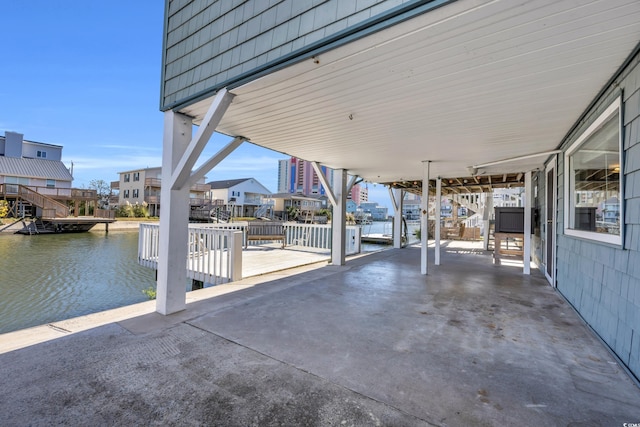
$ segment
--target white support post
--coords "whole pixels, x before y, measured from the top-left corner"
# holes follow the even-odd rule
[[[232,282],[234,282],[242,279],[242,259],[243,237],[243,231],[237,231],[233,233],[231,248],[233,249],[231,271],[230,278]]]
[[[332,238],[331,261],[333,265],[344,265],[346,262],[346,212],[347,190],[348,183],[347,171],[343,169],[334,171],[334,179],[333,186],[329,185],[327,180],[321,169],[320,165],[316,162],[311,162],[321,184],[325,187],[326,193],[333,207],[332,220],[331,219],[332,229]]]
[[[441,201],[442,197],[441,186],[441,177],[438,177],[436,183],[436,195],[435,218],[435,265],[440,265],[440,251],[441,219]]]
[[[191,140],[192,130],[192,121],[190,117],[168,110],[164,115],[164,126],[162,172],[162,178],[167,180],[167,185],[161,185],[161,208],[158,258],[156,310],[160,313],[165,315],[184,310],[186,303],[186,289],[185,285],[187,274],[186,266],[188,246],[189,185],[174,190],[169,183],[172,176]]]
[[[527,171],[525,175],[524,213],[524,227],[523,260],[523,274],[530,275],[531,248],[531,226],[532,220],[531,216],[532,210],[532,175],[531,171]]]
[[[192,175],[192,169],[233,99],[233,95],[222,88],[216,95],[195,136],[192,139],[192,118],[172,111],[165,112],[163,146],[161,199],[161,213],[159,241],[156,312],[166,315],[183,310],[186,305],[186,290],[185,283],[187,275],[186,267],[188,247],[188,226],[190,189],[192,181],[195,177],[203,176],[207,171],[201,168]],[[205,164],[212,166],[227,155],[243,141],[236,139]]]
[[[426,275],[428,270],[427,254],[428,252],[428,216],[429,184],[429,161],[423,161],[422,199],[421,200],[422,207],[421,222],[421,274]]]
[[[483,214],[484,228],[484,237],[483,235],[484,243],[484,249],[488,251],[489,247],[490,223],[491,214],[493,210],[493,192],[485,193],[485,205]]]
[[[332,238],[331,261],[333,265],[345,265],[346,261],[346,218],[347,184],[347,171],[343,169],[334,171],[334,182],[333,193],[336,203],[333,207],[332,221]]]
[[[392,204],[394,210],[393,225],[393,248],[402,248],[402,208],[404,195],[404,191],[401,189],[393,189],[389,188],[389,193]]]

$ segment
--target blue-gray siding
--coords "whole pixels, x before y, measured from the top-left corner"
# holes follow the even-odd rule
[[[564,156],[559,156],[558,198],[557,281],[558,289],[579,312],[585,320],[601,337],[636,376],[640,378],[640,67],[637,57],[620,75],[618,86],[611,86],[563,145],[565,150],[623,90],[623,100],[624,172],[623,176],[625,208],[624,249],[614,246],[563,235],[564,187]]]
[[[166,0],[165,31],[161,109],[165,110],[170,106],[215,87],[226,81],[276,60],[405,3],[425,3],[414,0],[185,0]]]

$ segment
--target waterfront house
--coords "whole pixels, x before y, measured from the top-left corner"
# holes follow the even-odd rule
[[[111,182],[111,190],[118,191],[117,202],[117,206],[122,206],[128,203],[132,205],[138,204],[141,205],[146,203],[149,214],[149,216],[160,216],[161,173],[162,167],[152,167],[119,172],[119,180]],[[206,205],[208,201],[207,194],[210,188],[205,182],[206,177],[203,177],[197,182],[191,185],[189,195],[189,205],[193,208],[197,208]]]
[[[268,208],[265,204],[265,200],[271,193],[267,188],[254,178],[243,178],[239,179],[212,181],[206,184],[211,188],[207,193],[207,198],[216,206],[220,206],[233,217],[244,217],[267,216],[268,212]]]
[[[326,198],[322,196],[305,196],[300,194],[282,193],[269,195],[269,203],[273,205],[274,216],[285,220],[297,218],[290,215],[296,213],[298,219],[302,219],[309,218],[309,220],[313,220],[314,215],[317,215],[318,211],[327,207],[326,202]]]
[[[360,204],[360,209],[362,209],[364,213],[367,213],[371,215],[372,220],[377,221],[384,221],[388,219],[388,207],[380,205],[376,202],[365,202]]]
[[[313,169],[334,168],[332,184],[318,174],[333,206],[333,264],[345,265],[344,228],[348,174],[389,186],[394,199],[395,227],[398,231],[403,192],[446,194],[487,192],[511,186],[524,187],[523,274],[531,274],[531,261],[636,377],[640,377],[640,124],[640,2],[620,0],[578,2],[533,0],[524,2],[459,0],[340,2],[336,0],[322,1],[243,2],[166,0],[160,109],[165,113],[164,159],[174,191],[166,197],[182,198],[190,182],[208,170],[192,168],[214,130],[233,137],[208,168],[249,138],[252,143],[312,162]],[[159,230],[165,242],[161,252],[158,275],[158,311],[169,314],[185,307],[184,297],[176,291],[184,287],[186,248],[170,244],[179,236],[171,230],[188,219],[177,207]],[[427,233],[422,233],[420,272],[425,275],[440,263],[438,237],[432,267],[427,260]],[[427,229],[428,197],[422,197],[422,229]],[[594,211],[605,208],[613,214],[598,222]],[[534,212],[539,212],[539,225],[530,233]],[[199,129],[192,139],[192,125]]]
[[[79,202],[83,201],[95,204],[97,199],[96,190],[78,189],[72,188],[72,175],[70,171],[61,160],[63,146],[26,140],[21,133],[6,131],[4,136],[0,136],[0,198],[7,200],[10,206],[10,214],[17,217],[28,216],[46,216],[63,217],[69,214],[68,204],[74,204],[74,215],[79,215]]]

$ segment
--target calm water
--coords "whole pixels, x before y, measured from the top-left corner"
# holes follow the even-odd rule
[[[31,236],[0,234],[0,334],[16,330],[127,305],[147,300],[142,290],[155,285],[155,271],[137,264],[137,246],[138,232],[121,232],[113,231],[108,234],[101,232]]]

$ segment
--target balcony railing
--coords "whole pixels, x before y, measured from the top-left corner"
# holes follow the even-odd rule
[[[92,189],[64,188],[40,186],[32,186],[30,185],[25,187],[32,191],[51,198],[69,200],[97,200],[97,191]],[[14,195],[18,195],[20,184],[2,184],[4,187],[1,194]]]
[[[145,178],[145,180],[144,185],[148,187],[156,187],[160,188],[161,186],[161,179],[157,178]]]
[[[145,202],[149,204],[159,204],[160,202],[160,196],[145,196],[144,199]]]
[[[147,187],[161,188],[161,178],[145,178],[144,185]],[[191,191],[196,192],[200,192],[204,193],[205,192],[210,191],[211,187],[207,184],[193,184],[190,188]]]

